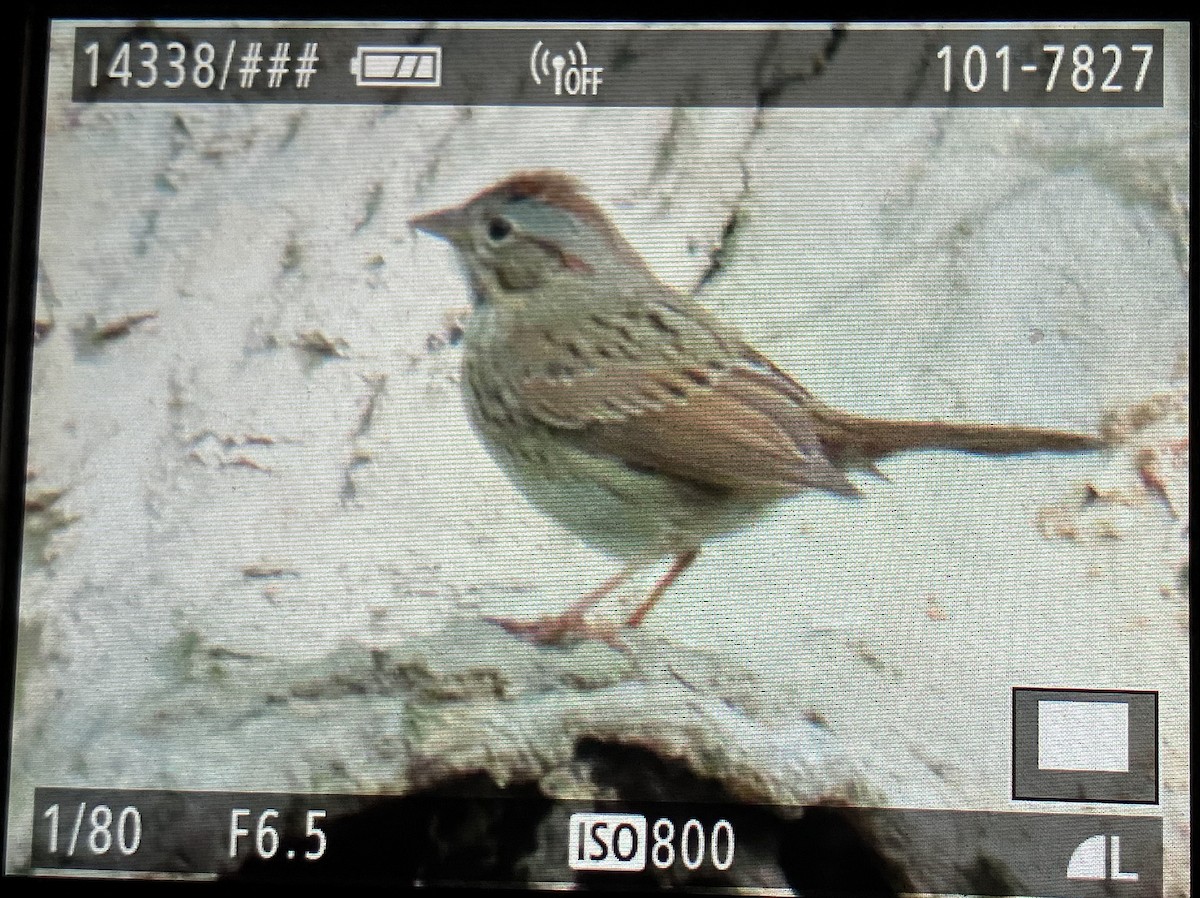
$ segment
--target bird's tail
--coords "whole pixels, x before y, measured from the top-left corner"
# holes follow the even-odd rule
[[[895,453],[913,450],[952,450],[985,455],[1005,455],[1038,452],[1074,452],[1098,450],[1107,444],[1097,436],[1037,428],[1002,425],[880,420],[829,410],[830,415],[821,414],[827,453],[844,463],[869,465]]]

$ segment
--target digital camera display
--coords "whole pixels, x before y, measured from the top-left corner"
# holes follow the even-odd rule
[[[4,872],[22,876],[378,883],[487,890],[640,889],[767,895],[1190,896],[1189,500],[1190,26],[1183,23],[710,24],[56,19],[29,63],[30,154],[17,175],[29,227],[17,230],[5,396],[5,609],[13,623]]]

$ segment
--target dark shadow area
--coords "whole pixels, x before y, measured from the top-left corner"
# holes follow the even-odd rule
[[[223,878],[264,882],[355,883],[375,882],[402,885],[525,887],[546,876],[547,862],[578,888],[604,890],[792,889],[799,895],[894,897],[910,889],[907,877],[874,846],[869,810],[828,806],[789,810],[742,803],[717,778],[697,776],[684,762],[663,757],[649,749],[588,739],[576,745],[576,770],[612,799],[593,803],[596,809],[645,814],[649,828],[647,846],[652,844],[655,826],[670,827],[675,862],[665,868],[648,862],[642,872],[569,872],[556,844],[542,845],[556,804],[531,782],[501,788],[482,772],[399,798],[363,799],[362,810],[322,822],[328,848],[319,863],[304,863],[303,856],[314,848],[314,839],[284,836],[270,861],[253,856]],[[691,870],[679,860],[680,835],[688,821],[694,820],[693,833],[711,834],[717,821],[725,820],[736,834],[736,863],[721,871],[712,861],[713,842],[690,842],[694,855],[704,860]],[[299,833],[303,827],[279,825],[280,832]]]
[[[523,784],[501,789],[486,774],[477,774],[399,798],[383,798],[370,802],[363,811],[323,822],[328,847],[319,864],[305,864],[301,858],[314,847],[313,839],[284,838],[276,855],[269,862],[253,857],[224,878],[256,881],[345,883],[384,882],[398,886],[438,883],[522,883],[528,881],[523,862],[535,849],[538,827],[553,805],[534,784]]]
[[[723,874],[704,866],[690,874],[675,864],[668,873],[647,867],[646,873],[622,876],[619,886],[634,888],[676,887],[695,888],[730,887],[789,887],[803,895],[894,897],[911,888],[906,876],[873,846],[866,810],[830,806],[806,808],[797,819],[787,820],[779,809],[761,805],[747,805],[732,795],[719,779],[698,776],[683,762],[665,758],[643,747],[584,740],[577,745],[576,758],[590,770],[592,782],[616,793],[624,803],[640,809],[661,801],[660,811],[675,820],[709,820],[718,815],[731,822],[737,835],[737,863]],[[612,875],[579,875],[579,885],[613,888]]]

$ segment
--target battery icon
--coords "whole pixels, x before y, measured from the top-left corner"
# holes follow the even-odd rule
[[[416,47],[398,47],[358,46],[356,56],[350,60],[350,69],[359,87],[441,87],[441,48],[424,46]]]

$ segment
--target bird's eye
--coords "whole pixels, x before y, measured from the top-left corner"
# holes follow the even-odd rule
[[[493,242],[500,242],[510,235],[512,231],[512,225],[510,221],[503,217],[498,216],[493,218],[488,222],[487,229],[487,237]]]

